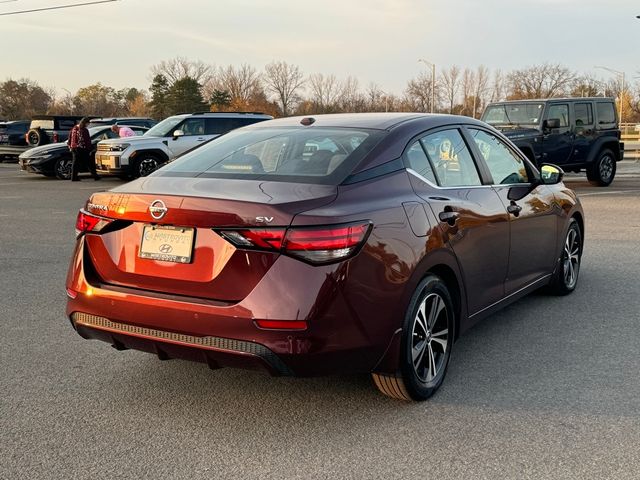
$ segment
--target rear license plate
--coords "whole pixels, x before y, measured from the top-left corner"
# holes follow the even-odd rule
[[[139,256],[143,258],[176,263],[190,263],[191,261],[194,236],[195,232],[194,228],[182,227],[145,225],[143,231]]]

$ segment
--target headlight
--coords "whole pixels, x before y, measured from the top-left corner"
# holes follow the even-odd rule
[[[110,151],[113,152],[121,152],[127,149],[130,145],[125,143],[126,144],[121,144],[113,145],[110,147]]]

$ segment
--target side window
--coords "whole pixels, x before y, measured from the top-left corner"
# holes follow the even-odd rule
[[[593,112],[591,103],[577,103],[574,105],[575,117],[575,121],[576,127],[588,126],[593,125]]]
[[[598,124],[600,126],[608,127],[615,126],[616,121],[614,108],[613,103],[609,102],[596,102],[596,108]]]
[[[406,151],[405,156],[408,166],[417,173],[425,178],[434,184],[438,184],[437,183],[431,164],[422,147],[420,141],[417,141]]]
[[[529,179],[524,161],[513,153],[506,144],[493,135],[484,131],[470,128],[469,130],[480,152],[484,159],[493,178],[494,184],[505,184],[528,183]]]
[[[565,128],[569,127],[569,110],[568,105],[564,104],[554,104],[549,107],[549,110],[547,115],[547,119],[560,119],[560,128]]]
[[[481,183],[475,163],[461,134],[457,129],[441,130],[420,139],[424,149],[434,169],[439,185],[446,187],[465,186],[479,186]]]
[[[239,119],[233,118],[207,118],[206,121],[206,135],[218,135],[226,133],[229,131],[244,125],[240,125]]]
[[[185,136],[203,135],[205,134],[204,123],[204,118],[190,118],[185,120],[179,128],[184,131]]]

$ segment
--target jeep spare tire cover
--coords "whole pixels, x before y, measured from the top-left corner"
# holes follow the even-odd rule
[[[26,137],[27,139],[27,143],[31,146],[37,146],[41,145],[45,143],[45,137],[42,133],[39,128],[30,129],[27,133]]]

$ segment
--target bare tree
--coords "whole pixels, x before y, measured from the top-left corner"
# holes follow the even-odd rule
[[[559,64],[546,64],[530,66],[523,69],[513,71],[507,76],[509,88],[508,98],[513,99],[542,98],[548,98],[562,96],[569,93],[576,80],[577,74],[566,67]]]
[[[500,101],[504,99],[504,76],[502,71],[499,69],[494,71],[493,80],[492,91],[490,101],[493,102]]]
[[[475,88],[475,73],[469,68],[465,68],[462,74],[462,107],[459,113],[463,115],[471,115],[471,105],[470,107],[471,100],[471,96],[473,95]]]
[[[324,76],[320,72],[309,76],[310,99],[317,113],[330,113],[338,110],[338,102],[342,93],[341,88],[334,74]]]
[[[366,111],[366,101],[365,97],[360,90],[358,79],[349,75],[342,83],[341,88],[341,93],[339,101],[341,111],[350,112],[361,112]]]
[[[252,97],[256,95],[257,91],[261,91],[261,85],[260,78],[255,68],[247,64],[243,64],[237,67],[230,65],[225,68],[221,68],[218,73],[217,81],[219,89],[229,92],[232,104],[235,103],[245,104],[250,103]]]
[[[264,82],[267,90],[276,96],[283,116],[288,116],[293,110],[300,97],[299,93],[304,84],[304,76],[298,66],[289,64],[283,61],[274,62],[265,66],[265,73]]]
[[[192,78],[202,85],[208,83],[211,79],[215,70],[214,67],[199,60],[190,60],[184,57],[179,56],[172,59],[161,62],[151,67],[153,76],[160,74],[164,75],[170,84],[187,77]]]
[[[480,110],[480,114],[483,109],[487,99],[485,97],[488,89],[488,85],[490,76],[489,71],[484,65],[480,65],[477,69],[475,75],[475,89],[473,97],[473,118],[476,118],[478,107]]]
[[[405,99],[407,106],[411,109],[426,112],[431,111],[432,93],[432,80],[431,75],[424,72],[421,72],[416,78],[409,80],[405,93]],[[439,90],[439,84],[436,82],[435,95],[438,98]],[[437,101],[436,99],[436,105],[433,106],[433,110],[436,111]]]
[[[460,69],[456,64],[447,69],[443,69],[441,76],[442,78],[442,87],[449,109],[449,113],[453,112],[454,107],[457,94],[460,84]]]

